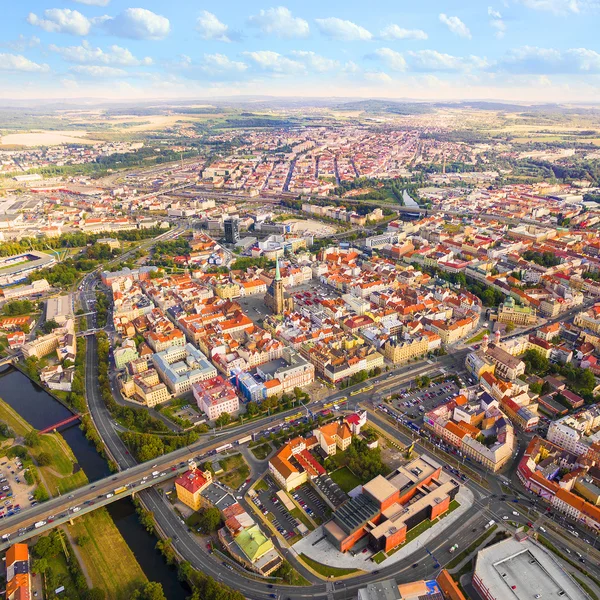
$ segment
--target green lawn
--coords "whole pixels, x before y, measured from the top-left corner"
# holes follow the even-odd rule
[[[121,535],[108,512],[104,507],[75,520],[73,525],[68,528],[76,543],[84,535],[88,541],[82,546],[77,545],[77,549],[85,568],[92,579],[93,585],[105,591],[107,600],[128,600],[135,589],[148,580],[147,579],[133,553]]]
[[[254,488],[257,491],[265,491],[269,489],[267,483],[263,480],[265,479],[261,479],[255,483]]]
[[[300,556],[304,562],[308,565],[315,571],[324,576],[328,577],[332,576],[335,577],[339,577],[350,574],[359,572],[357,569],[332,567],[318,562],[310,558],[303,553]]]
[[[44,480],[48,484],[50,495],[63,494],[89,483],[84,471],[78,468],[74,454],[62,436],[58,433],[51,433],[39,436],[40,442],[36,447],[28,448],[29,453],[35,460],[42,452],[47,454],[52,458],[49,466],[38,467]],[[33,430],[32,426],[13,410],[10,406],[0,399],[0,420],[4,421],[17,435],[22,437]]]
[[[380,551],[372,557],[372,560],[377,564],[379,564],[384,561],[387,557],[387,555],[382,551]]]
[[[255,457],[259,460],[263,460],[267,458],[267,456],[271,453],[272,449],[271,445],[268,443],[267,443],[251,448],[251,451]]]
[[[361,484],[361,480],[347,467],[343,467],[330,473],[330,476],[335,483],[337,483],[342,490],[347,493],[354,489],[356,487]]]
[[[291,516],[301,521],[310,531],[314,530],[314,527],[310,521],[304,513],[299,508],[295,508],[290,511]]]
[[[233,489],[238,489],[250,475],[250,470],[245,460],[241,454],[237,454],[226,457],[219,461],[220,466],[222,467],[224,472],[218,478],[221,482]]]
[[[484,336],[487,334],[489,335],[490,331],[486,329],[480,332],[468,340],[466,342],[467,345],[475,343],[482,341]]]

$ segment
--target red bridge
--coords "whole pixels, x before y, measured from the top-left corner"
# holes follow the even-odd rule
[[[38,433],[41,434],[49,433],[74,422],[81,419],[81,415],[75,414],[70,417],[51,426],[39,431]]]

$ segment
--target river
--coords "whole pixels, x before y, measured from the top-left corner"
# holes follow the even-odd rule
[[[157,538],[149,534],[139,522],[132,502],[127,498],[108,505],[108,510],[121,534],[133,552],[148,580],[161,583],[167,600],[182,600],[190,595],[189,589],[185,588],[177,578],[176,570],[168,566],[159,552],[155,548]],[[42,387],[38,385],[13,366],[0,368],[0,397],[31,425],[37,429],[43,429],[69,417],[72,413]],[[77,422],[60,432],[71,448],[79,465],[84,471],[90,481],[95,481],[111,474],[107,462],[98,454],[94,446],[88,441]]]
[[[176,569],[168,566],[160,552],[154,548],[158,539],[147,531],[139,522],[132,500],[125,498],[107,506],[108,510],[121,534],[132,551],[149,580],[161,583],[167,600],[182,600],[191,595],[190,589],[186,587],[178,580]]]
[[[32,381],[17,369],[10,366],[0,370],[0,397],[22,417],[35,428],[39,430],[48,427],[69,417],[73,414],[43,388]],[[79,422],[75,423],[60,432],[71,448],[79,465],[84,471],[91,482],[109,475],[110,471],[107,463],[97,452],[94,445],[89,442],[79,427]]]
[[[410,196],[406,190],[403,191],[403,196],[404,206],[409,207],[419,207],[418,203]]]

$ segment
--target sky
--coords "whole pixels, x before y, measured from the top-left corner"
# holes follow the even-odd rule
[[[0,98],[75,99],[79,98],[134,99],[208,99],[226,96],[357,97],[433,100],[479,99],[536,102],[597,102],[600,98],[600,47],[597,28],[600,23],[600,0],[371,0],[290,0],[284,4],[252,0],[229,0],[222,2],[195,0],[31,0],[19,2],[4,0],[0,25]]]

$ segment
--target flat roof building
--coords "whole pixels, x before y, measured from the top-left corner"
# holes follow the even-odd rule
[[[479,551],[477,555],[473,580],[473,585],[483,599],[490,600],[504,600],[508,598],[522,600],[540,597],[544,600],[584,600],[589,597],[560,565],[549,552],[529,539],[522,541],[509,539]]]
[[[46,305],[46,321],[54,321],[60,325],[63,325],[66,321],[74,316],[72,295],[70,294],[48,298]]]

